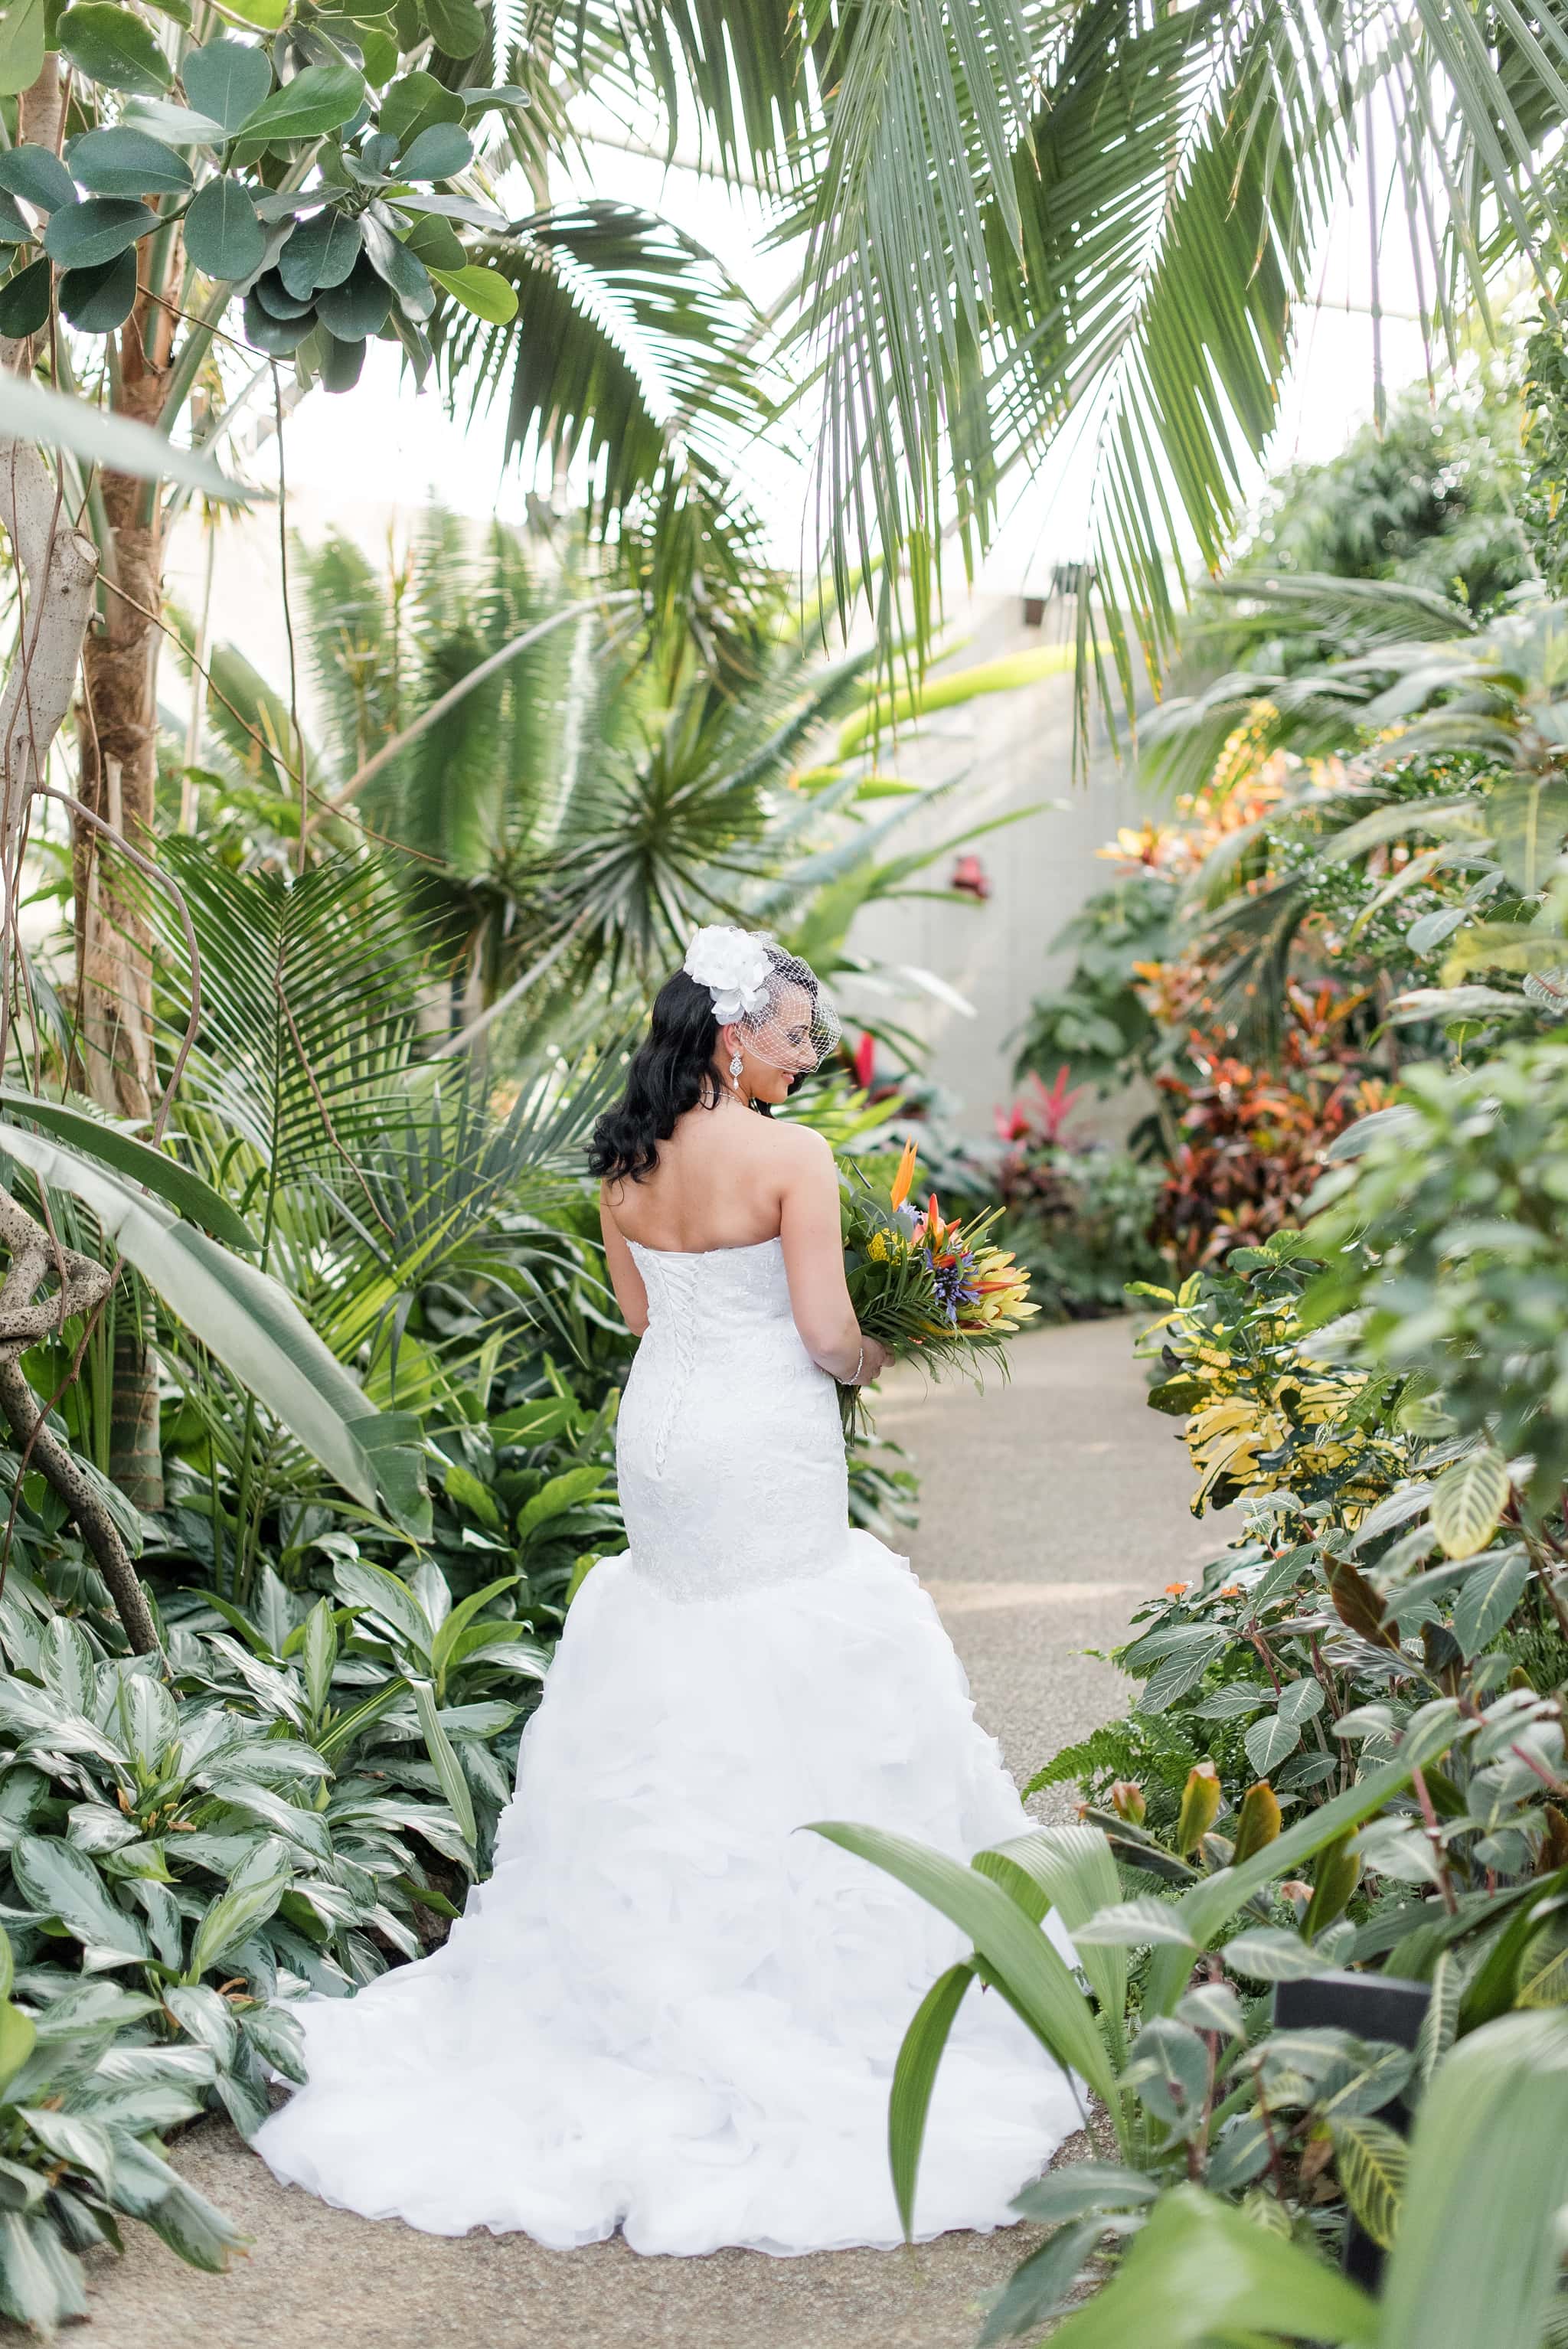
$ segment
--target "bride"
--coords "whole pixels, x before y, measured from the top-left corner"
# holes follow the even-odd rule
[[[593,1138],[609,1272],[638,1350],[618,1427],[618,1480],[631,1548],[594,1568],[574,1599],[498,1835],[494,1868],[441,1950],[346,1998],[304,2005],[308,2080],[254,2140],[274,2174],[340,2206],[438,2233],[519,2230],[557,2249],[622,2233],[637,2252],[696,2254],[730,2244],[781,2254],[901,2240],[885,2146],[893,2061],[920,1998],[966,1948],[950,1924],[888,1877],[802,1828],[831,1817],[901,1831],[964,1858],[1026,1826],[995,1743],[976,1726],[961,1666],[908,1565],[850,1524],[835,1382],[873,1380],[885,1358],[857,1329],[844,1282],[834,1164],[820,1136],[766,1114],[837,1039],[837,1021],[809,968],[751,933],[707,927],[659,993],[624,1093]],[[914,2212],[919,2236],[1008,2223],[1008,2203],[1079,2120],[1070,2085],[995,1992],[966,2001],[936,2081]]]

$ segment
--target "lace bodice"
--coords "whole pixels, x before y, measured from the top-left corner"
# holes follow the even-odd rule
[[[833,1381],[812,1362],[794,1326],[780,1240],[689,1254],[631,1246],[647,1293],[650,1316],[627,1388],[618,1432],[619,1482],[635,1570],[672,1597],[703,1600],[738,1594],[752,1587],[822,1573],[841,1559],[848,1526],[845,1461]]]

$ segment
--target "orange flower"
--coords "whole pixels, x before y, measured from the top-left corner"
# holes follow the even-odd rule
[[[892,1206],[895,1210],[903,1206],[908,1196],[913,1182],[917,1158],[916,1144],[912,1139],[905,1143],[890,1195]]]
[[[1165,1595],[1176,1598],[1183,1596],[1191,1587],[1187,1580],[1177,1580],[1166,1584],[1163,1588]]]
[[[1222,1586],[1219,1595],[1225,1599],[1238,1598],[1243,1595],[1243,1586],[1236,1581]]]

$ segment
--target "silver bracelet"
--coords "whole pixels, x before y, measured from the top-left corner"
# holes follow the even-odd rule
[[[864,1339],[862,1334],[855,1370],[847,1382],[852,1386],[860,1384],[864,1361]]]

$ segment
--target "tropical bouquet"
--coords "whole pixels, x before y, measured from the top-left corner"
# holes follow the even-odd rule
[[[1003,1210],[999,1206],[965,1221],[943,1219],[934,1193],[922,1211],[909,1204],[917,1162],[916,1144],[906,1143],[885,1207],[858,1167],[845,1189],[842,1220],[848,1290],[861,1330],[899,1360],[915,1354],[936,1380],[954,1368],[977,1380],[986,1361],[1006,1373],[1006,1339],[1040,1309],[1028,1300],[1029,1273],[991,1238]],[[869,1425],[860,1387],[840,1384],[840,1399],[846,1442],[863,1435]]]

